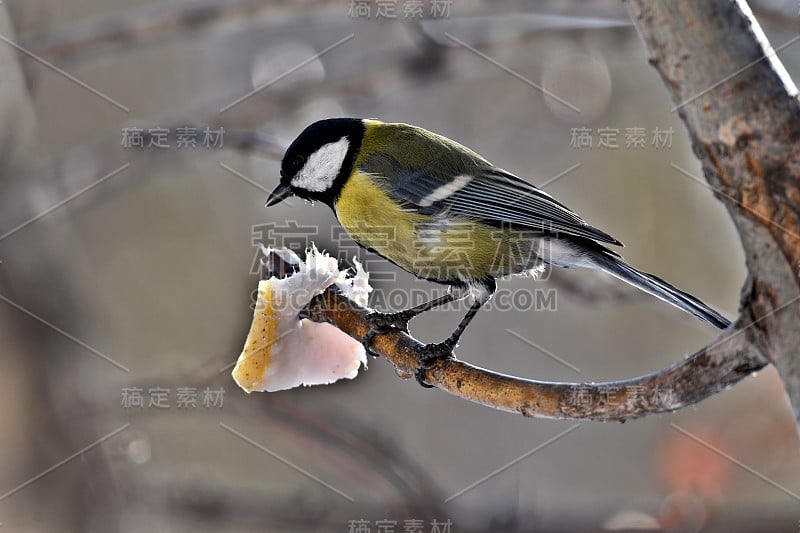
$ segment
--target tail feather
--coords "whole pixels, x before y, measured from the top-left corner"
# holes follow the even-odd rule
[[[662,300],[696,316],[720,329],[726,329],[732,322],[693,296],[678,289],[664,280],[654,275],[639,270],[629,265],[622,260],[609,254],[599,251],[591,255],[593,261],[604,271]]]

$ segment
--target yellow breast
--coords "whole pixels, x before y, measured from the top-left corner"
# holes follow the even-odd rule
[[[335,211],[340,222],[347,232],[361,245],[373,249],[402,268],[413,272],[413,259],[415,255],[415,225],[428,217],[404,210],[387,196],[367,174],[356,171],[345,184],[335,205]]]
[[[400,267],[422,278],[444,281],[466,281],[490,276],[497,277],[524,271],[532,266],[535,239],[517,238],[513,232],[471,220],[455,220],[442,215],[435,217],[404,209],[390,198],[369,175],[356,171],[344,185],[335,207],[338,219],[347,232],[361,245],[371,248]]]

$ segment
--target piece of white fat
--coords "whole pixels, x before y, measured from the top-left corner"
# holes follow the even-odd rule
[[[259,281],[258,296],[251,326],[242,352],[232,373],[234,379],[245,392],[286,390],[303,385],[329,384],[343,378],[354,379],[362,363],[366,368],[367,360],[363,345],[332,325],[297,319],[297,315],[311,299],[335,283],[343,294],[362,306],[366,306],[371,287],[368,282],[368,275],[357,261],[355,276],[348,276],[346,271],[340,271],[336,260],[312,247],[307,253],[305,261],[301,261],[292,251],[285,249],[274,251],[285,261],[298,267],[298,271],[283,279],[273,278]],[[267,257],[273,250],[262,249]]]

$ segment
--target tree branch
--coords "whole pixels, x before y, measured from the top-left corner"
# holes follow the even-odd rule
[[[734,384],[765,366],[767,362],[739,331],[728,331],[710,345],[661,371],[632,379],[595,383],[565,383],[530,380],[496,373],[459,360],[441,360],[424,373],[426,383],[473,402],[530,417],[619,421],[675,410],[698,402]],[[365,317],[369,310],[362,308],[341,294],[333,287],[312,300],[301,315],[314,321],[330,323],[357,340],[362,340],[371,326]],[[392,364],[402,378],[414,376],[423,344],[401,330],[394,329],[374,337],[372,349]]]

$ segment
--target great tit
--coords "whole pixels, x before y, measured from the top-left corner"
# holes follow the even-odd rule
[[[293,141],[282,159],[279,183],[265,204],[270,207],[293,195],[312,201],[320,201],[332,208],[342,226],[358,244],[378,254],[417,277],[451,286],[445,295],[426,303],[395,313],[371,313],[368,317],[372,327],[364,343],[368,349],[373,335],[392,326],[407,331],[408,320],[423,312],[470,295],[474,301],[453,333],[445,341],[426,345],[420,368],[429,368],[433,360],[450,355],[470,321],[496,290],[496,279],[510,275],[540,272],[546,266],[602,270],[724,330],[731,322],[707,305],[656,276],[635,269],[605,245],[623,246],[619,240],[587,223],[574,212],[537,187],[496,166],[463,145],[419,127],[401,123],[384,123],[373,119],[333,118],[312,123]]]

